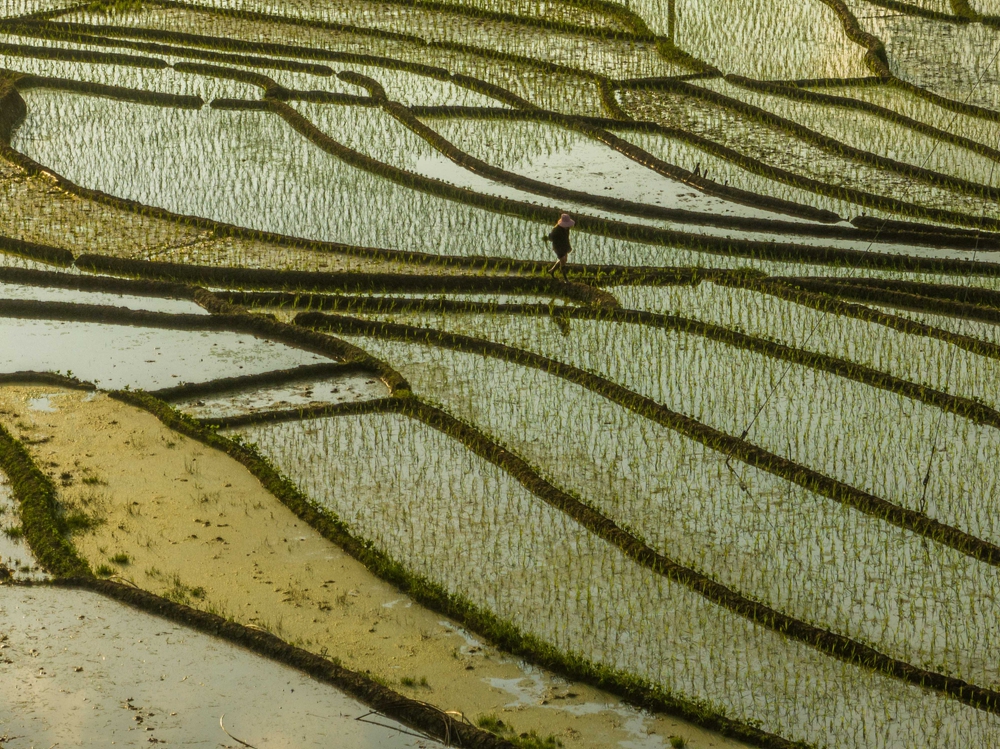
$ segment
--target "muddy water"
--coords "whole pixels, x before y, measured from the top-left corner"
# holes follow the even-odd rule
[[[381,726],[359,720],[370,712],[364,704],[295,670],[228,643],[112,601],[94,593],[69,589],[0,586],[0,663],[5,663],[0,681],[0,719],[5,747],[16,749],[43,746],[147,746],[161,743],[186,747],[237,746],[219,724],[233,736],[255,746],[298,748],[341,746],[395,749],[444,746],[430,739],[411,735],[406,727],[381,715],[367,715]]]
[[[389,396],[388,388],[380,381],[366,374],[348,374],[340,377],[318,381],[307,381],[278,386],[207,396],[174,404],[183,411],[197,418],[216,418],[246,414],[270,410],[280,410],[367,400]]]
[[[323,357],[275,343],[233,333],[210,333],[56,321],[6,319],[0,318],[0,339],[6,344],[0,354],[0,371],[62,371],[107,388],[131,388],[155,389],[174,386],[187,381],[205,381],[218,378],[258,373],[322,361]]]

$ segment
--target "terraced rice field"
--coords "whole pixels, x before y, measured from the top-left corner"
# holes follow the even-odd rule
[[[0,748],[65,742],[67,709],[92,741],[328,746],[332,734],[369,746],[895,748],[1000,745],[1000,530],[996,468],[1000,453],[1000,6],[989,2],[590,0],[72,2],[0,1]],[[564,211],[575,218],[567,279],[551,273],[548,232]],[[163,676],[132,680],[135,657]],[[239,698],[249,682],[265,685],[252,703]],[[93,711],[60,697],[76,688]]]

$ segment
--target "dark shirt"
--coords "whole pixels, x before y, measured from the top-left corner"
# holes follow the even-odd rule
[[[553,250],[558,257],[562,257],[571,253],[571,247],[569,237],[569,229],[561,226],[556,225],[547,237],[553,243]]]

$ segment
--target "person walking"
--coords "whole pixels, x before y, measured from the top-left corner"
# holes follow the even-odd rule
[[[568,275],[566,267],[568,254],[572,251],[569,236],[570,229],[575,225],[575,221],[568,214],[564,212],[546,239],[551,242],[555,253],[558,259],[547,271],[554,279],[556,268],[560,269],[564,280],[568,280]]]

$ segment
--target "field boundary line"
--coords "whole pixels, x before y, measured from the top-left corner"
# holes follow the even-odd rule
[[[806,289],[821,289],[822,293],[846,300],[873,303],[878,305],[931,314],[955,317],[984,322],[1000,323],[1000,306],[983,303],[959,301],[930,294],[926,295],[895,289],[876,282],[882,279],[858,279],[853,283],[848,284],[830,283],[818,278],[815,284],[808,278],[796,277],[783,279],[786,283]],[[973,336],[969,336],[973,340],[980,340]],[[955,333],[963,338],[967,336]]]
[[[338,78],[369,89],[372,101],[454,163],[471,172],[525,191],[555,199],[580,203],[613,213],[721,228],[732,228],[741,230],[839,238],[859,238],[850,228],[821,224],[819,226],[772,219],[732,216],[667,207],[599,195],[547,183],[499,168],[462,150],[420,120],[409,106],[389,99],[380,83],[370,77],[350,71],[341,71]],[[692,175],[685,177],[680,168],[667,165],[663,170],[671,172],[671,179],[691,180],[691,186],[706,193],[721,192],[708,189]],[[620,120],[631,120],[621,111]],[[573,123],[567,120],[559,124],[565,126]],[[606,144],[614,150],[621,152],[612,145]],[[589,137],[594,137],[593,133],[585,132]]]
[[[376,314],[399,312],[434,312],[464,314],[506,314],[596,321],[646,326],[700,337],[781,361],[824,372],[911,399],[982,425],[1000,429],[1000,411],[976,400],[951,394],[892,374],[861,363],[740,332],[726,326],[697,319],[644,311],[620,308],[579,307],[564,305],[470,302],[457,300],[413,299],[401,298],[375,299],[359,297],[309,297],[304,300],[305,312],[358,312]],[[963,340],[957,335],[953,341],[947,332],[899,317],[900,332],[936,338],[982,356],[1000,359],[1000,347],[983,342],[979,349],[972,346],[978,339]],[[221,297],[248,303],[275,301],[268,294],[221,294]],[[752,284],[732,283],[738,287],[757,290]],[[866,322],[886,324],[882,321],[859,316]],[[286,299],[294,310],[297,306],[292,299]],[[909,327],[901,323],[913,322]]]
[[[892,109],[869,101],[848,96],[827,94],[806,89],[763,80],[759,80],[733,74],[725,75],[726,81],[748,90],[780,96],[784,98],[829,106],[835,106],[865,112],[928,136],[935,138],[966,149],[991,160],[1000,161],[1000,151],[986,144],[940,128],[902,114]]]
[[[884,156],[855,147],[812,129],[805,125],[764,108],[710,89],[675,80],[664,83],[660,88],[668,93],[692,97],[745,117],[759,124],[776,130],[835,156],[889,172],[942,189],[975,197],[986,195],[994,199],[1000,198],[1000,189]],[[859,196],[869,196],[858,188],[841,188],[853,191]],[[851,200],[864,206],[863,202]]]
[[[882,255],[844,249],[726,239],[592,218],[599,225],[616,229],[603,234],[612,238],[666,245],[712,254],[807,263],[840,265],[861,261],[859,267],[950,272],[976,272],[1000,275],[1000,268],[994,265],[957,260]],[[34,175],[44,174],[53,178],[66,191],[102,204],[182,225],[211,230],[220,236],[232,236],[295,248],[401,260],[405,262],[425,262],[469,268],[518,268],[539,273],[545,262],[498,258],[441,256],[418,252],[357,247],[330,242],[308,240],[256,230],[249,230],[209,219],[178,214],[81,186],[55,173],[0,141],[0,155]],[[5,122],[15,123],[25,115],[25,103],[15,90],[0,91],[0,126]],[[351,157],[367,158],[334,142],[281,102],[275,101],[270,106],[284,107],[306,130],[327,145]],[[4,239],[15,254],[34,256],[34,249],[44,246]],[[544,221],[558,213],[556,209],[538,211],[538,207],[526,204],[530,209],[523,219]],[[57,249],[57,261],[65,264],[70,253]],[[417,176],[403,171],[399,176],[408,185]],[[477,202],[492,203],[499,199],[479,195]],[[372,160],[376,175],[387,165]]]
[[[295,325],[342,334],[378,337],[382,339],[433,346],[486,356],[537,369],[585,388],[621,406],[723,454],[729,454],[746,464],[772,474],[877,519],[897,526],[992,566],[1000,566],[1000,547],[915,511],[907,509],[760,448],[751,443],[708,426],[598,375],[535,353],[482,339],[393,323],[385,323],[319,313],[302,313],[296,318]]]
[[[813,282],[796,278],[773,278],[754,283],[736,283],[732,284],[767,294],[826,313],[832,313],[881,325],[901,333],[933,338],[966,350],[973,354],[1000,360],[1000,345],[961,334],[872,308],[865,305],[847,302],[837,296],[841,292],[865,287],[849,284],[826,284],[820,281]]]
[[[443,409],[426,403],[415,397],[404,401],[402,412],[459,441],[474,453],[504,470],[537,497],[571,517],[594,534],[615,546],[640,565],[686,587],[710,601],[759,625],[812,647],[827,655],[852,664],[884,673],[908,683],[942,692],[968,705],[987,712],[1000,713],[1000,692],[977,686],[961,680],[919,668],[883,653],[854,639],[808,623],[741,594],[721,583],[678,562],[648,546],[604,514],[547,481],[521,457],[478,429],[458,419]]]
[[[812,647],[827,655],[857,666],[878,671],[911,684],[939,691],[975,708],[1000,713],[1000,693],[917,667],[889,656],[847,636],[811,624],[747,597],[708,576],[682,564],[648,546],[597,509],[554,485],[516,453],[483,431],[457,418],[444,409],[427,403],[416,396],[308,409],[275,411],[227,418],[198,420],[203,426],[226,429],[250,425],[377,413],[396,413],[410,417],[459,442],[476,455],[503,470],[539,499],[572,518],[589,531],[616,547],[635,562],[653,572],[684,586],[715,604],[754,623]]]
[[[673,135],[689,142],[699,148],[707,148],[709,152],[728,160],[740,167],[751,171],[766,178],[773,179],[837,199],[845,200],[859,205],[877,208],[897,213],[918,215],[929,219],[964,225],[981,225],[982,219],[979,224],[974,223],[973,218],[964,213],[943,209],[932,208],[915,204],[903,203],[895,199],[840,186],[832,186],[802,175],[758,162],[754,159],[734,152],[712,141],[705,139],[683,130],[677,130]],[[477,79],[471,79],[467,76],[452,74],[442,70],[446,77],[459,85],[480,89],[484,86],[502,91],[506,94],[511,93],[493,84],[488,84]],[[773,206],[767,209],[781,211],[795,215],[806,207],[788,203],[787,205]],[[600,83],[611,85],[609,79],[605,76],[584,71],[576,71],[585,77],[592,78]],[[962,180],[944,175],[942,177],[948,184],[941,183],[939,186],[945,189],[958,189],[953,186],[958,185]],[[911,176],[917,172],[924,173],[919,168],[900,163],[897,166]],[[722,99],[729,101],[735,106],[739,105],[746,109],[757,109],[723,95],[717,95]],[[755,199],[747,204],[763,206],[769,198],[754,194]],[[159,32],[149,29],[139,29],[138,31],[132,30],[133,35],[139,32],[153,34],[170,34],[174,32]],[[779,119],[783,122],[790,123],[803,130],[803,126],[791,122],[770,113],[766,113],[768,117]],[[699,189],[704,190],[708,185],[707,181],[699,179],[693,184]],[[201,37],[197,35],[187,35],[198,39],[202,42],[207,44],[212,41],[213,37]],[[239,40],[215,40],[229,48]],[[709,96],[713,93],[705,91],[696,87],[689,87]],[[620,117],[622,113],[616,106],[611,112]],[[938,184],[941,180],[936,176],[931,180],[931,184]],[[673,81],[676,86],[688,86],[688,84],[678,81]],[[731,196],[727,199],[743,202],[741,198]],[[873,154],[868,154],[871,158],[878,159],[883,158]],[[179,7],[194,8],[183,4],[175,4]],[[979,186],[972,185],[976,188],[975,194],[979,194]],[[401,65],[406,65],[405,61],[394,61]],[[813,220],[824,220],[816,216],[812,216]],[[418,71],[422,74],[426,74],[432,71]],[[163,5],[174,5],[174,3],[164,2]],[[925,176],[939,174],[928,172]],[[121,29],[121,33],[126,33],[128,29]],[[363,64],[378,64],[367,61]],[[175,34],[179,38],[186,35]],[[439,73],[432,77],[442,77]],[[309,47],[299,51],[308,51]],[[575,115],[566,115],[578,119]],[[995,226],[1000,229],[1000,222]],[[429,43],[432,47],[437,43]],[[854,158],[848,154],[846,158]],[[478,85],[470,86],[471,82]],[[77,23],[72,26],[82,26]],[[814,212],[817,209],[808,209]],[[827,4],[835,4],[833,1]],[[578,121],[577,125],[583,124]],[[719,185],[720,190],[724,189]],[[522,105],[527,103],[522,101]],[[607,101],[604,106],[608,106]],[[639,163],[644,163],[640,159]],[[728,187],[723,191],[728,191]],[[573,129],[581,129],[577,127]]]
[[[198,382],[186,382],[175,386],[154,390],[146,390],[148,394],[168,402],[173,402],[213,394],[231,392],[241,392],[257,387],[278,386],[298,382],[337,377],[345,375],[364,373],[379,379],[379,373],[355,363],[324,362],[277,370],[271,370],[257,374],[218,378],[213,380]]]

